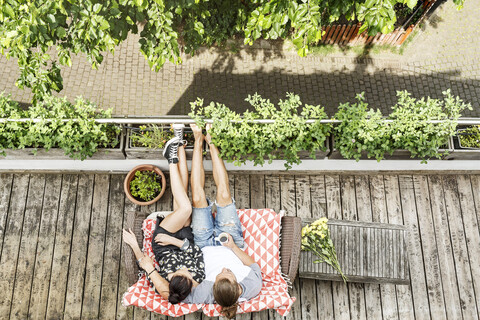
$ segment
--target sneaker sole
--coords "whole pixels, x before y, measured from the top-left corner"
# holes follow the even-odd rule
[[[169,144],[181,142],[179,141],[181,140],[176,137],[170,140],[165,144],[164,149],[162,153],[162,155],[166,158],[167,158],[166,155],[166,151],[167,151],[169,146],[171,145]]]

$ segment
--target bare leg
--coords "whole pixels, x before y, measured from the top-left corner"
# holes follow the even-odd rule
[[[223,207],[227,205],[232,203],[232,198],[229,187],[229,181],[228,176],[223,160],[219,156],[219,152],[216,146],[211,143],[211,137],[208,131],[211,127],[211,125],[207,125],[207,134],[204,140],[209,144],[211,157],[212,158],[213,174],[217,189],[217,193],[216,200],[219,206]]]
[[[179,159],[178,166],[181,179],[183,185],[186,193],[188,194],[188,170],[186,158],[185,147],[183,146],[179,146],[178,151],[178,157]],[[175,198],[174,199],[174,210],[175,210],[179,207]]]
[[[189,220],[191,216],[192,208],[181,177],[179,168],[178,164],[169,163],[170,173],[170,178],[172,193],[176,203],[178,207],[173,213],[169,215],[161,222],[160,226],[170,232],[174,233],[180,230]]]
[[[205,181],[205,177],[203,165],[203,160],[202,149],[204,138],[200,128],[193,124],[191,126],[194,133],[195,140],[194,147],[192,163],[191,176],[191,180],[192,200],[194,208],[204,208],[208,206],[204,189]]]

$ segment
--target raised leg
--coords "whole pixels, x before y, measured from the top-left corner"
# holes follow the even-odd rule
[[[205,177],[203,165],[203,157],[202,150],[204,138],[200,128],[199,128],[194,124],[192,124],[191,127],[193,131],[195,139],[193,155],[192,161],[191,178],[192,201],[195,208],[204,208],[208,206],[204,189],[205,181]]]
[[[213,175],[217,189],[217,193],[216,200],[218,205],[222,207],[232,203],[232,198],[229,186],[228,174],[223,161],[219,156],[219,152],[216,146],[211,143],[211,137],[208,131],[211,127],[211,125],[207,125],[207,134],[205,140],[209,145],[212,161],[212,165]]]
[[[186,157],[185,148],[182,144],[178,148],[178,160],[179,158],[178,166],[180,177],[186,193],[188,194],[188,169]],[[177,203],[178,202],[174,200],[174,210],[175,210],[179,207]]]
[[[189,223],[191,216],[192,209],[180,172],[181,165],[179,166],[178,152],[179,138],[175,138],[167,142],[164,153],[169,163],[171,188],[174,200],[177,206],[173,213],[169,215],[161,222],[160,226],[172,233],[176,232]]]

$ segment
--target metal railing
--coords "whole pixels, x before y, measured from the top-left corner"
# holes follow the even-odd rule
[[[195,123],[194,119],[173,116],[171,117],[154,117],[150,118],[146,117],[142,118],[110,118],[94,119],[94,122],[108,124],[166,124],[177,123],[188,124]],[[49,122],[58,121],[58,119],[41,119],[21,118],[17,119],[1,118],[0,123],[15,122],[31,122],[35,123],[42,122]],[[480,125],[480,118],[461,118],[457,120],[457,125]],[[247,122],[264,124],[275,123],[275,120],[269,119],[257,119],[255,120],[249,120]],[[341,120],[331,119],[323,119],[319,121],[321,124],[337,124],[342,122]],[[441,123],[446,120],[431,120],[427,123]],[[77,121],[80,119],[61,119],[62,122]],[[319,122],[315,119],[310,119],[305,121],[308,123],[312,123]],[[213,120],[209,119],[205,119],[205,123],[213,123]],[[385,119],[384,122],[389,123],[393,122],[394,120]],[[233,123],[238,122],[232,120]]]

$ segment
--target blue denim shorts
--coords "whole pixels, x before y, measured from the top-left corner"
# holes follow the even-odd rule
[[[215,239],[220,234],[223,232],[229,233],[232,237],[236,245],[240,248],[244,248],[244,242],[241,224],[238,216],[234,199],[232,197],[232,203],[224,207],[222,207],[216,204],[217,212],[215,219],[212,213],[212,207],[213,203],[208,199],[207,200],[208,206],[204,208],[193,208],[192,215],[191,227],[193,231],[195,244],[202,248],[206,246],[221,246],[221,243]]]

